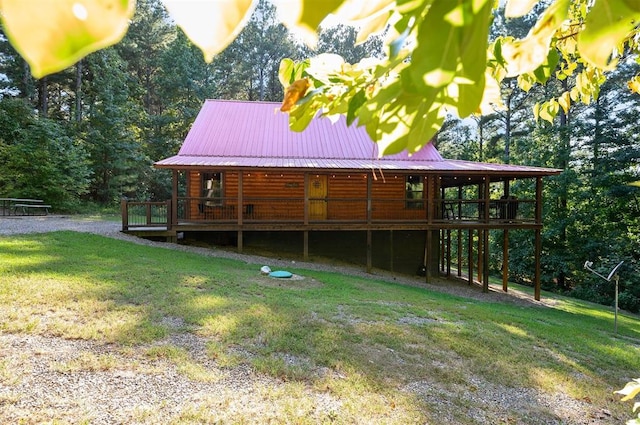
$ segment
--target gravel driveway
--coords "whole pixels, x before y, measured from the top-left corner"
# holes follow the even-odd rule
[[[247,365],[230,368],[220,368],[206,354],[206,339],[181,329],[181,318],[166,318],[171,335],[157,344],[171,344],[187,351],[190,356],[221,377],[215,382],[194,382],[177,371],[174,365],[168,362],[158,371],[158,361],[149,359],[137,352],[124,354],[121,349],[92,341],[70,340],[47,336],[0,333],[0,423],[81,423],[104,424],[139,423],[165,423],[180,413],[212,400],[225,408],[218,409],[211,423],[237,423],[237,417],[253,419],[241,423],[267,423],[262,421],[273,409],[268,399],[258,395],[276,392],[283,382],[277,379],[257,374]],[[92,233],[152,246],[200,253],[204,255],[238,259],[255,265],[291,266],[291,261],[281,261],[220,250],[149,241],[120,233],[121,223],[52,215],[44,217],[0,217],[0,235],[7,235],[68,230]],[[581,412],[592,407],[561,394],[552,396],[529,389],[520,389],[515,394],[512,389],[486,385],[484,393],[468,394],[470,398],[484,397],[483,402],[509,410],[528,405],[532,399],[558,413],[562,412],[563,424],[612,423],[605,413],[598,420],[585,422]],[[507,302],[538,303],[529,296],[512,290],[508,295],[494,289],[488,294],[481,293],[479,288],[447,281],[430,284],[429,288],[481,299],[494,298]],[[66,373],[51,366],[66,363],[82,354],[94,356],[112,356],[121,367],[112,370],[90,369]],[[305,397],[311,399],[317,412],[332,412],[339,408],[340,402],[324,392],[305,389]],[[337,267],[324,264],[297,262],[295,268],[329,270],[370,277],[359,267]],[[406,284],[424,286],[420,279],[377,271],[375,277]],[[433,389],[423,382],[416,382],[406,389],[432,398]],[[489,423],[482,420],[482,412],[478,412],[477,423]]]

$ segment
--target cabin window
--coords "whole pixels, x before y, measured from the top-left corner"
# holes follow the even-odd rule
[[[423,209],[424,207],[423,197],[424,189],[424,180],[423,176],[415,175],[407,175],[406,178],[405,190],[406,196],[406,208],[411,209]]]
[[[219,206],[223,204],[223,184],[222,173],[202,173],[202,177],[203,197],[206,198],[205,203],[206,206]]]

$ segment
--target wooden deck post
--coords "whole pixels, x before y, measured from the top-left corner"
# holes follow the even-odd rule
[[[427,230],[426,235],[426,246],[425,250],[426,266],[426,283],[431,283],[432,268],[433,254],[432,256],[433,236],[432,238],[433,230]]]
[[[303,220],[305,225],[309,225],[309,173],[307,172],[308,173],[304,173],[304,216]]]
[[[489,266],[488,268],[489,260],[489,230],[487,229],[482,230],[484,242],[483,245],[484,245],[483,256],[484,263],[483,274],[483,292],[489,292]]]
[[[178,189],[179,171],[176,169],[174,169],[172,175],[172,195],[171,202],[172,200],[171,211],[171,215],[168,219],[167,230],[171,230],[178,225]]]
[[[394,233],[392,228],[389,232],[390,232],[390,268],[391,272],[394,272]]]
[[[242,231],[243,220],[243,174],[242,170],[238,170],[238,185],[237,206],[236,210],[237,216],[238,229],[237,234],[237,251],[242,254],[243,250],[243,229]]]
[[[509,232],[507,228],[503,232],[503,253],[502,276],[502,281],[503,291],[506,292],[508,291],[509,262]]]
[[[367,264],[366,269],[367,273],[371,273],[372,271],[372,232],[370,228],[369,229],[368,227],[367,232],[366,250]]]
[[[457,276],[460,277],[462,276],[462,229],[458,229],[456,230],[457,236]]]
[[[483,234],[484,230],[478,228],[477,259],[477,270],[478,282],[482,283],[484,274],[483,272],[484,264],[484,258],[483,254],[484,250],[484,239]]]
[[[128,229],[128,208],[127,199],[123,198],[121,200],[121,209],[122,227],[122,231],[127,231]]]
[[[304,229],[303,234],[303,257],[304,261],[308,261],[309,255],[309,231]]]
[[[535,219],[537,227],[535,231],[535,265],[534,288],[534,298],[539,301],[541,294],[541,267],[540,263],[541,259],[541,237],[542,215],[542,177],[537,177],[536,184],[536,198]]]
[[[446,233],[445,229],[440,229],[439,231],[440,245],[440,271],[444,273],[446,267],[445,263],[446,259],[445,254]]]
[[[503,253],[502,276],[502,283],[503,291],[506,292],[508,291],[509,263],[509,230],[504,228],[503,233]],[[508,199],[510,195],[510,182],[508,178],[504,182],[504,188],[503,199]],[[505,210],[507,210],[506,205],[501,205],[500,207]]]
[[[236,207],[238,217],[237,218],[238,225],[241,226],[243,225],[244,200],[243,199],[244,195],[243,194],[243,173],[240,169],[238,172],[238,182],[237,209]]]
[[[473,236],[474,232],[473,229],[469,229],[468,234],[469,232],[468,245],[468,281],[469,285],[473,285]]]
[[[447,258],[446,263],[446,276],[450,278],[451,272],[451,248],[452,244],[451,239],[451,230],[447,228],[446,233],[446,237],[447,241],[446,246],[447,253],[446,258]]]

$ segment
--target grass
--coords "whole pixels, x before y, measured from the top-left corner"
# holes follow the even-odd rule
[[[259,266],[71,232],[57,232],[47,234],[0,238],[0,333],[36,334],[72,339],[91,340],[120,347],[118,355],[82,353],[75,359],[54,365],[59,372],[104,371],[122,367],[122,353],[141,352],[148,361],[173,363],[180,374],[199,382],[217,382],[221,376],[204,365],[211,360],[224,369],[248,364],[257,372],[283,380],[280,389],[261,389],[254,396],[266,401],[272,409],[261,413],[259,423],[480,423],[479,416],[487,423],[555,423],[563,415],[555,407],[536,402],[536,396],[575,402],[579,410],[573,417],[588,417],[607,410],[618,422],[631,416],[630,404],[620,403],[613,392],[640,375],[640,323],[636,316],[621,314],[618,319],[618,336],[613,335],[612,310],[581,301],[543,293],[543,298],[554,300],[552,307],[529,303],[479,301],[422,288],[319,271],[291,270],[305,279],[276,281],[259,275]],[[234,394],[223,395],[186,406],[172,421],[176,423],[207,422],[226,403],[230,417],[217,417],[229,423],[256,423],[255,412],[234,408]],[[201,359],[171,340],[171,335],[191,335],[203,343]],[[162,413],[146,407],[139,410],[133,420],[154,422]],[[517,409],[506,407],[487,396],[490,391],[519,401]],[[0,384],[7,384],[9,364],[1,361]],[[318,399],[334,400],[318,410]],[[0,405],[12,400],[0,398]]]

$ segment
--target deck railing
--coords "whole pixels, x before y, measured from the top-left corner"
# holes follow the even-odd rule
[[[312,198],[308,199],[284,198],[244,197],[240,205],[237,198],[217,198],[179,197],[176,203],[176,224],[219,223],[236,223],[240,224],[280,222],[298,224],[325,222],[355,223],[360,224],[389,222],[410,223],[423,223],[429,220],[428,211],[432,210],[431,223],[522,223],[536,223],[534,200],[501,199],[488,201],[479,199],[471,200],[448,199],[444,200],[378,199]],[[122,201],[123,229],[159,227],[171,228],[171,201],[161,202]]]
[[[171,205],[171,201],[159,202],[143,202],[122,200],[121,204],[122,222],[123,231],[131,230],[133,228],[163,228],[170,229]]]

